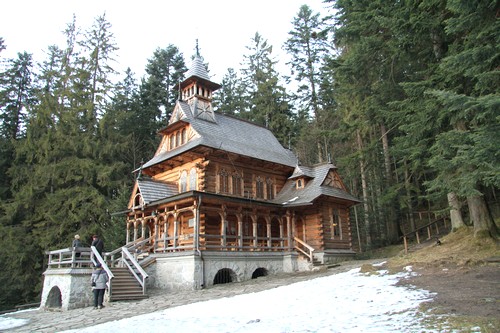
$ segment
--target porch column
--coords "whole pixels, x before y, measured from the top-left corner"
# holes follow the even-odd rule
[[[236,215],[238,223],[238,247],[241,249],[243,245],[243,227],[242,214],[238,213]]]
[[[133,240],[134,242],[137,238],[138,229],[138,225],[140,222],[140,220],[136,219],[134,222],[134,233]]]
[[[141,222],[142,222],[141,229],[141,237],[144,238],[145,238],[146,228],[146,220],[144,217]]]
[[[272,244],[271,239],[271,219],[269,215],[268,214],[265,218],[266,220],[266,224],[267,242],[267,247],[270,248],[271,248]]]
[[[158,246],[158,244],[159,234],[158,236],[159,231],[158,218],[156,217],[155,216],[153,220],[154,222],[154,234],[155,232],[154,241],[154,251],[155,253]]]
[[[252,219],[253,233],[253,243],[255,248],[259,247],[258,246],[257,231],[257,216],[254,214],[252,214],[251,219]]]
[[[287,233],[288,245],[288,249],[291,251],[293,249],[292,240],[292,216],[290,212],[288,210],[286,214],[287,224]]]
[[[174,248],[176,248],[178,244],[178,219],[177,213],[175,213],[173,214],[174,218],[174,227],[173,244]]]
[[[194,200],[193,209],[194,221],[195,219],[194,228],[194,247],[197,251],[199,248],[199,229],[200,219],[199,208],[200,210],[199,204],[197,200]],[[201,196],[200,199],[201,201]]]
[[[131,221],[130,223],[130,219],[129,221],[127,217],[126,230],[126,244],[130,242],[130,226],[132,223]]]
[[[221,220],[221,228],[220,233],[222,237],[221,241],[221,245],[224,247],[226,247],[227,243],[226,234],[227,221],[226,220],[226,213],[225,206],[222,206],[222,210],[219,213]]]
[[[284,246],[284,242],[283,237],[284,239],[283,225],[283,221],[282,217],[279,217],[279,231],[280,243],[280,247],[283,248]]]

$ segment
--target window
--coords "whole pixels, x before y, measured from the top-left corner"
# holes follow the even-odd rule
[[[187,142],[187,136],[186,132],[187,132],[185,128],[181,130],[181,144],[183,144]]]
[[[331,238],[334,239],[342,239],[341,228],[341,219],[339,210],[335,208],[330,208],[330,213],[331,233]]]
[[[229,193],[229,181],[227,171],[226,173],[225,169],[222,169],[219,174],[219,192],[222,193]]]
[[[232,193],[236,195],[241,196],[242,194],[242,179],[240,175],[236,172],[234,172],[232,176]]]
[[[169,140],[170,138],[170,150],[174,149],[175,147],[175,135],[173,134],[171,134]]]
[[[271,178],[267,178],[266,183],[267,187],[266,185],[267,195],[267,199],[270,200],[274,199],[274,186],[273,182]]]
[[[264,183],[261,177],[259,175],[256,179],[256,197],[259,198],[263,199],[264,197]]]
[[[185,192],[187,189],[187,173],[185,170],[181,172],[180,181],[180,192]]]
[[[192,167],[190,171],[189,182],[189,189],[192,190],[197,190],[197,175],[196,168]]]
[[[296,184],[296,188],[299,189],[304,187],[304,180],[302,178],[298,178],[300,179],[297,179]]]

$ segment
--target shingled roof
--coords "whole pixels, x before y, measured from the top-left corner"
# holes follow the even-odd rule
[[[145,204],[148,204],[155,201],[178,194],[178,189],[177,185],[153,180],[151,179],[138,179],[138,190],[141,194]]]
[[[303,167],[305,166],[296,167],[296,169],[292,176],[288,179],[283,188],[272,202],[286,206],[296,206],[312,204],[314,200],[315,200],[321,196],[326,196],[333,197],[345,200],[354,204],[361,202],[360,200],[350,194],[346,191],[342,189],[326,185],[322,185],[329,171],[336,168],[332,163],[326,163],[321,165],[310,167]],[[300,175],[302,175],[310,178],[304,188],[296,188],[295,179]]]
[[[176,107],[176,112],[182,112],[182,116],[178,116],[180,120],[190,123],[193,129],[200,135],[183,145],[171,150],[162,152],[143,165],[144,169],[176,156],[192,149],[198,146],[204,146],[242,155],[291,167],[295,167],[297,163],[297,159],[291,151],[284,148],[270,131],[265,128],[243,120],[215,112],[215,122],[207,121],[193,116],[190,106],[186,102],[178,101]]]

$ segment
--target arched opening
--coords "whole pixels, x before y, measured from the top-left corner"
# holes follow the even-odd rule
[[[236,280],[236,275],[231,269],[225,268],[220,270],[219,270],[216,275],[215,274],[213,285],[220,284],[230,283]]]
[[[60,290],[57,286],[53,286],[55,287],[52,287],[47,297],[46,306],[48,308],[61,308],[62,306],[62,295]]]
[[[266,276],[268,275],[268,270],[264,268],[258,268],[253,272],[252,277],[252,279],[255,279],[259,277]]]

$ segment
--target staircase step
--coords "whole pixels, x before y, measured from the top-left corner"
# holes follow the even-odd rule
[[[143,294],[143,288],[128,269],[129,268],[123,267],[118,267],[110,269],[114,276],[112,283],[112,291],[110,297],[110,301],[131,300],[136,300],[141,299],[148,298],[148,296]]]

